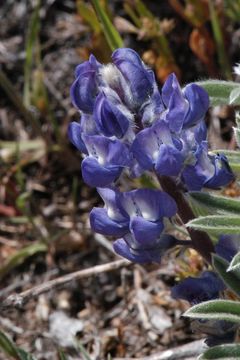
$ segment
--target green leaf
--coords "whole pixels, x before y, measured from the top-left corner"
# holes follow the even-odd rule
[[[210,212],[219,213],[217,214],[226,213],[240,214],[240,201],[238,200],[233,199],[221,196],[212,195],[212,194],[205,192],[190,192],[189,194],[190,198],[194,199],[199,205],[205,207]]]
[[[36,360],[32,355],[28,353],[24,350],[20,348],[16,347],[16,345],[11,341],[9,337],[5,335],[1,330],[0,333],[0,349],[6,353],[7,355],[12,357],[17,360]]]
[[[20,211],[21,210],[24,214],[27,204],[27,203],[31,197],[31,192],[27,192],[27,191],[22,193],[17,197],[16,201],[16,205]]]
[[[118,48],[123,47],[123,41],[120,35],[116,29],[111,22],[107,14],[101,5],[99,0],[92,0],[92,3],[103,30],[104,34],[109,45],[112,51],[113,51]]]
[[[215,214],[215,211],[206,205],[205,205],[203,200],[203,202],[196,200],[198,199],[193,197],[195,196],[191,196],[188,192],[185,196],[187,199],[194,213],[195,217],[205,216],[213,214]]]
[[[240,323],[240,302],[233,301],[227,300],[212,300],[195,305],[186,311],[183,315],[192,318],[196,318],[214,320],[222,320],[229,321],[235,323]]]
[[[15,346],[9,338],[1,331],[0,332],[0,347],[6,354],[15,358],[18,359],[18,354],[17,350]]]
[[[229,97],[229,104],[232,105],[240,105],[240,86],[238,86],[238,87],[232,90]]]
[[[219,345],[211,348],[206,351],[199,358],[198,356],[198,360],[235,360],[240,359],[240,345],[236,344],[225,344],[223,345]]]
[[[238,296],[240,296],[240,272],[237,268],[235,271],[228,272],[229,264],[226,260],[219,256],[213,253],[212,258],[213,266],[214,268],[217,272],[226,285],[228,287]]]
[[[77,347],[79,350],[81,354],[82,356],[83,354],[84,360],[91,360],[91,357],[90,356],[84,347],[79,340],[78,342],[77,340]]]
[[[240,232],[240,216],[234,215],[210,215],[208,216],[200,217],[192,220],[185,225],[189,227],[193,228],[197,230],[200,230],[208,232],[211,234],[215,235],[226,234],[239,234]]]
[[[68,360],[68,357],[67,356],[62,349],[59,349],[58,352],[59,360]]]
[[[214,80],[205,80],[207,81],[201,81],[196,83],[200,86],[201,86],[207,91],[210,98],[210,102],[212,106],[222,105],[227,104],[229,104],[230,95],[233,90],[240,87],[238,83],[232,81]]]
[[[233,258],[227,270],[228,272],[231,271],[231,272],[233,271],[240,270],[240,252],[238,252]]]
[[[47,245],[41,242],[37,242],[35,243],[27,246],[18,251],[8,259],[6,263],[0,268],[0,279],[8,273],[9,271],[23,263],[29,257],[41,252],[46,252],[47,250]]]
[[[31,103],[30,99],[31,93],[30,85],[31,79],[31,71],[34,59],[34,48],[36,44],[39,33],[40,25],[40,18],[39,14],[40,6],[40,0],[38,0],[34,10],[31,16],[29,25],[27,33],[26,48],[26,58],[24,66],[24,91],[23,89],[24,97],[23,95],[24,100],[24,104],[28,109]]]

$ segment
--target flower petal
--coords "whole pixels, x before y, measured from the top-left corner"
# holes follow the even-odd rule
[[[189,277],[184,280],[177,285],[172,288],[171,294],[173,298],[180,298],[186,300],[192,304],[196,304],[205,301],[215,299],[219,297],[219,292],[224,290],[225,286],[222,281],[215,273],[210,271],[206,271],[198,278]]]
[[[162,144],[160,147],[157,160],[155,166],[156,172],[160,175],[173,176],[177,176],[180,172],[183,165],[184,158],[182,152],[176,149],[175,147]]]
[[[119,191],[108,188],[97,188],[97,190],[99,194],[103,200],[104,201],[108,216],[112,219],[120,222],[127,221],[129,222],[129,217],[124,215],[119,208],[117,203],[116,198],[119,193]]]
[[[68,129],[68,135],[69,139],[71,142],[77,149],[86,154],[88,154],[88,152],[84,142],[82,139],[82,131],[81,126],[80,124],[76,122],[73,122],[69,124]]]
[[[104,93],[100,93],[97,98],[95,103],[94,110],[94,117],[99,129],[104,135],[109,137],[114,136],[121,138],[125,135],[129,127],[130,123],[130,119],[126,117],[124,113],[120,111],[120,109],[115,105],[108,100]]]
[[[142,217],[137,216],[139,217],[134,217],[130,220],[130,224],[129,227],[132,234],[135,240],[134,249],[139,249],[143,248],[144,249],[153,248],[156,243],[157,238],[159,238],[162,231],[164,227],[162,221],[153,222],[146,220]]]
[[[215,170],[215,172],[213,176],[205,182],[204,186],[214,189],[221,188],[219,187],[225,186],[234,180],[234,175],[228,163],[228,161],[225,155],[223,154],[217,154],[219,155],[209,156],[210,160],[214,164]]]
[[[154,77],[153,72],[147,69],[138,54],[134,50],[127,48],[121,48],[114,51],[112,55],[113,62],[121,72],[129,84],[133,95],[133,99],[137,105],[141,104],[144,101],[152,94],[153,90]]]
[[[107,209],[103,208],[93,208],[91,212],[90,213],[90,221],[91,227],[95,232],[109,236],[114,236],[118,237],[123,236],[128,232],[128,222],[122,222],[116,221],[109,217],[108,214]]]
[[[152,129],[151,128],[147,128],[140,131],[136,136],[136,137],[133,142],[131,148],[131,150],[134,156],[140,165],[143,169],[148,170],[152,168],[153,166],[155,153],[158,153],[159,148],[157,139]]]
[[[170,217],[176,214],[177,210],[176,204],[172,197],[166,193],[162,191],[150,189],[139,189],[119,194],[116,200],[118,203],[120,208],[122,208],[130,217],[141,216],[145,219],[151,221],[157,221],[164,217]]]
[[[230,262],[234,256],[240,249],[240,235],[221,235],[219,238],[218,242],[215,247],[215,250],[217,254],[226,260]]]
[[[160,255],[155,249],[153,250],[133,251],[128,244],[124,238],[120,238],[122,239],[117,239],[113,244],[114,251],[119,255],[133,262],[138,263],[144,263],[155,262],[159,263],[161,259]]]
[[[189,104],[189,109],[184,119],[184,127],[187,127],[192,126],[198,123],[205,115],[209,107],[209,97],[207,92],[201,87],[196,84],[188,84],[184,89],[183,93],[187,100]]]
[[[109,185],[117,179],[122,171],[122,167],[114,165],[110,165],[104,166],[99,164],[99,163],[95,158],[91,157],[88,157],[83,160],[82,165],[82,175],[84,180],[89,186],[96,187],[104,187]]]

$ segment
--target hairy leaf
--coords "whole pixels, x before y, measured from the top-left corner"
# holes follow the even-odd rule
[[[201,205],[209,209],[210,212],[213,211],[216,213],[227,213],[240,214],[240,201],[226,197],[213,195],[205,192],[190,192],[190,197],[193,198],[201,207]]]
[[[199,360],[221,360],[235,360],[240,359],[240,345],[234,344],[225,344],[223,345],[219,345],[211,348],[204,352],[198,359]]]
[[[200,217],[192,220],[186,224],[188,228],[189,227],[193,228],[197,230],[200,230],[208,232],[211,234],[215,235],[226,234],[239,234],[240,232],[240,216],[235,215],[229,216],[231,215],[210,215],[208,216]]]
[[[237,295],[240,296],[240,271],[237,270],[230,272],[227,271],[229,266],[229,264],[226,260],[215,254],[213,254],[212,259],[214,268],[227,286]]]
[[[240,86],[238,86],[238,87],[232,90],[229,97],[229,104],[232,105],[240,105]]]
[[[233,258],[227,270],[228,272],[231,271],[231,272],[233,271],[240,270],[240,252],[238,252]]]
[[[195,305],[186,311],[183,315],[192,318],[196,318],[214,320],[222,320],[229,321],[235,323],[240,323],[240,302],[238,302],[227,300],[212,300]]]
[[[210,102],[212,106],[222,105],[225,104],[229,104],[230,95],[233,90],[237,88],[239,88],[239,84],[235,83],[237,82],[218,80],[205,80],[207,81],[203,81],[197,82],[197,84],[203,87],[208,93],[210,98]]]

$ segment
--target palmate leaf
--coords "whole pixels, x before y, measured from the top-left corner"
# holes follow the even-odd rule
[[[198,358],[198,360],[225,360],[235,360],[240,359],[240,345],[234,344],[225,344],[223,345],[219,345],[211,348],[204,352],[204,354],[200,355]]]
[[[212,106],[222,105],[227,104],[229,104],[230,100],[230,95],[234,89],[238,89],[239,88],[239,84],[235,82],[230,81],[216,80],[207,80],[205,81],[201,81],[196,83],[201,86],[207,91],[210,98],[210,102]]]
[[[228,288],[230,288],[236,295],[240,296],[240,271],[238,270],[237,270],[230,272],[227,271],[229,266],[229,264],[226,260],[215,254],[213,254],[212,259],[214,269],[215,269]]]
[[[212,300],[203,302],[192,307],[185,312],[183,315],[192,318],[202,319],[215,320],[223,320],[235,323],[240,323],[240,302],[233,301],[227,300]]]
[[[240,232],[240,216],[234,215],[210,215],[208,216],[200,217],[192,220],[185,225],[188,227],[193,228],[197,230],[200,230],[208,232],[213,235],[228,234],[239,234]]]
[[[194,199],[194,201],[196,201],[199,206],[205,207],[209,212],[213,212],[219,214],[229,213],[239,215],[240,213],[240,201],[238,200],[233,199],[221,196],[212,195],[212,194],[205,192],[190,192],[189,194],[190,198]]]

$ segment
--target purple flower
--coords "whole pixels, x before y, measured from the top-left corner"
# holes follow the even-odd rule
[[[215,250],[217,254],[229,262],[231,261],[234,256],[240,249],[240,235],[221,235],[215,247]]]
[[[86,113],[92,113],[95,99],[98,91],[98,81],[97,77],[98,75],[98,71],[101,66],[101,64],[97,62],[96,58],[92,54],[89,59],[89,60],[77,66],[76,71],[75,70],[76,79],[73,84],[70,91],[73,104],[80,110]]]
[[[193,190],[195,191],[200,190],[204,187],[215,189],[217,189],[230,183],[235,178],[229,166],[226,158],[223,154],[221,155],[208,155],[208,145],[206,141],[202,141],[194,154],[196,161],[193,165],[186,165],[184,169],[182,174],[182,178],[189,191]]]
[[[101,187],[108,186],[118,178],[124,168],[129,166],[131,161],[130,158],[129,151],[126,145],[117,140],[113,140],[97,135],[90,136],[86,135],[82,135],[83,140],[89,155],[83,160],[82,165],[82,175],[85,182],[89,185],[95,187]]]
[[[201,302],[215,299],[219,297],[219,293],[225,289],[225,286],[221,279],[212,271],[204,271],[200,277],[196,278],[192,277],[188,277],[172,288],[171,294],[173,298],[179,298],[188,301],[192,305],[197,304]]]
[[[163,217],[171,217],[176,214],[177,208],[175,202],[167,193],[156,190],[146,189],[142,189],[134,190],[129,192],[121,193],[111,189],[99,189],[99,192],[105,203],[105,208],[100,209],[94,208],[90,215],[90,220],[93,230],[108,235],[124,237],[115,241],[114,248],[117,253],[131,260],[145,262],[158,259],[160,251],[156,250],[164,246],[166,248],[167,240],[160,237],[164,228]],[[169,237],[168,244],[174,243]]]
[[[205,90],[195,84],[189,84],[182,91],[175,75],[171,74],[166,81],[160,94],[152,70],[148,69],[134,50],[126,48],[116,49],[112,55],[113,63],[105,65],[98,63],[94,56],[90,56],[89,60],[78,66],[76,70],[76,79],[71,88],[72,102],[82,111],[80,123],[74,122],[69,126],[69,139],[79,150],[88,155],[84,160],[82,166],[84,180],[92,186],[104,187],[113,183],[120,175],[123,169],[127,167],[132,177],[139,176],[146,170],[155,171],[157,175],[172,176],[181,181],[187,190],[199,190],[203,187],[216,189],[229,183],[233,178],[232,172],[224,155],[209,155],[206,141],[207,133],[204,117],[209,105],[209,99]]]
[[[133,98],[134,105],[137,106],[141,105],[148,97],[152,95],[155,81],[154,75],[152,71],[146,68],[146,67],[139,56],[134,50],[126,48],[121,48],[114,51],[112,55],[113,62],[120,71],[128,83],[130,87]]]
[[[102,134],[108,137],[116,136],[118,138],[124,137],[129,127],[133,117],[131,113],[119,103],[115,103],[109,100],[105,94],[102,91],[98,96],[95,103],[94,110],[94,118],[97,126]]]
[[[117,239],[113,244],[113,247],[116,253],[125,258],[133,262],[138,263],[147,263],[154,262],[158,263],[161,261],[161,257],[171,248],[177,245],[178,242],[177,239],[170,235],[165,234],[161,233],[159,237],[155,244],[152,248],[145,248],[135,249],[133,246],[135,245],[135,241],[132,235],[130,234],[125,235],[124,238]]]
[[[171,131],[178,132],[185,128],[191,127],[199,123],[204,117],[208,109],[209,105],[209,98],[207,92],[202,88],[195,84],[191,84],[187,85],[183,91],[181,89],[175,74],[171,74],[166,81],[162,89],[162,98],[166,108],[165,116],[165,120],[168,124]]]
[[[131,149],[135,158],[136,158],[142,168],[146,170],[150,170],[155,169],[158,174],[160,175],[177,176],[182,168],[184,159],[182,144],[177,138],[174,139],[167,125],[164,121],[160,120],[155,123],[149,128],[145,129],[138,133],[134,141]]]

